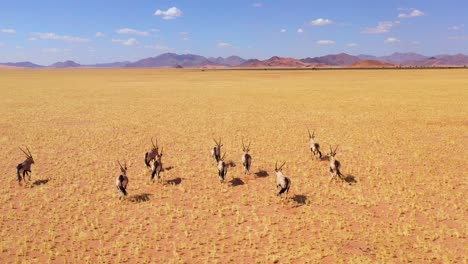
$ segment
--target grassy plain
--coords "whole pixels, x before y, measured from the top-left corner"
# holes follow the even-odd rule
[[[468,70],[296,71],[227,71],[120,69],[73,69],[69,70],[0,70],[0,175],[2,180],[0,198],[0,258],[6,262],[113,263],[117,262],[204,263],[301,263],[305,262],[340,263],[467,263],[467,208]],[[327,152],[329,144],[339,145],[337,158],[342,164],[342,173],[355,179],[356,183],[329,183],[328,162],[312,159],[308,148],[307,127],[314,129],[323,152]],[[163,184],[151,184],[143,160],[152,136],[157,136],[165,151]],[[210,153],[214,138],[222,137],[227,160],[234,164],[228,171],[228,182],[220,184]],[[282,205],[275,195],[274,163],[287,160],[284,171],[292,180],[290,199]],[[15,166],[25,159],[18,146],[29,146],[35,158],[31,183],[25,187],[17,186]],[[114,180],[119,173],[116,159],[127,160],[129,181],[127,201],[119,202]],[[242,136],[252,142],[253,170],[257,175],[244,176],[240,162]]]

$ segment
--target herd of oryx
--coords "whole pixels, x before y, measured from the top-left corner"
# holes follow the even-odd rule
[[[155,179],[160,184],[161,176],[163,169],[162,159],[163,153],[163,147],[160,152],[157,138],[156,145],[151,138],[152,147],[145,155],[145,164],[148,169],[152,169],[150,178],[154,183]],[[217,142],[214,138],[215,145],[211,151],[211,154],[215,161],[218,171],[218,175],[221,182],[225,181],[229,165],[224,162],[225,152],[221,157],[221,149],[223,145],[220,138]],[[282,200],[286,198],[292,183],[289,177],[283,174],[282,169],[286,162],[283,162],[279,167],[276,161],[274,170],[276,175],[276,189],[280,188],[278,195]],[[28,181],[31,181],[31,167],[35,161],[28,147],[26,147],[27,152],[21,148],[20,149],[26,156],[26,160],[17,165],[17,172],[18,182],[21,186],[21,181],[26,182],[26,176],[28,176]],[[333,150],[331,146],[328,154],[330,174],[331,174],[330,182],[335,179],[339,179],[344,180],[344,176],[340,171],[341,164],[335,158],[337,147]],[[116,185],[120,195],[118,199],[123,199],[127,194],[126,190],[129,180],[127,174],[127,165],[125,161],[123,165],[117,160],[120,167],[121,173],[116,180]],[[250,174],[250,170],[252,162],[252,157],[250,153],[250,142],[246,148],[242,138],[242,149],[243,153],[241,159],[245,174]],[[322,153],[320,150],[320,146],[315,139],[315,131],[311,134],[309,129],[310,151],[314,157],[322,158]]]

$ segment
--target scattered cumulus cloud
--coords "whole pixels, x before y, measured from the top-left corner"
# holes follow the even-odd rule
[[[335,41],[331,40],[320,40],[316,42],[318,45],[334,45],[335,43]]]
[[[345,46],[351,47],[355,47],[359,45],[355,43],[354,43],[349,43]]]
[[[447,29],[455,31],[461,30],[466,26],[463,24],[459,25],[457,25],[451,26]]]
[[[166,11],[158,9],[154,14],[154,15],[159,16],[161,16],[163,19],[168,20],[174,19],[178,17],[182,16],[182,11],[176,7],[172,7],[166,10]]]
[[[220,48],[232,48],[233,46],[232,44],[225,42],[218,42],[217,46]]]
[[[63,35],[59,35],[54,33],[47,33],[35,32],[37,33],[33,33],[33,35],[41,39],[52,40],[59,40],[67,42],[79,43],[84,42],[89,42],[89,39],[79,37]]]
[[[116,33],[121,34],[126,34],[142,36],[148,36],[149,34],[149,33],[145,31],[141,31],[129,28],[124,28],[116,30]]]
[[[167,46],[161,45],[146,45],[145,48],[161,51],[171,51],[175,49]]]
[[[137,40],[133,38],[128,38],[130,39],[112,39],[112,42],[117,43],[119,43],[126,46],[133,46],[139,43],[138,42]]]
[[[310,25],[315,26],[324,26],[329,25],[333,23],[333,21],[328,19],[318,18],[318,19],[310,21]]]
[[[302,33],[305,31],[301,28],[299,28],[298,30],[297,28],[297,33],[301,34]]]
[[[42,52],[47,53],[57,53],[61,51],[60,49],[56,48],[46,48],[42,49]]]
[[[0,33],[11,34],[16,34],[16,30],[12,29],[0,29]]]
[[[377,26],[375,27],[367,28],[361,33],[370,34],[376,34],[387,33],[391,30],[390,29],[396,26],[401,23],[398,21],[393,21],[395,22],[389,21],[385,21],[383,22],[379,22]]]
[[[38,39],[35,37],[31,37],[27,39],[30,41],[35,41]]]
[[[284,33],[288,30],[284,29],[281,29],[280,32],[282,33]]]
[[[263,7],[263,3],[261,3],[257,2],[257,3],[252,4],[253,7],[258,8]]]
[[[410,18],[424,16],[425,14],[425,13],[417,9],[414,9],[412,8],[408,10],[412,11],[408,13],[401,13],[397,16],[400,18]]]
[[[391,44],[399,43],[400,41],[399,39],[392,37],[390,37],[384,40],[386,41],[383,42]]]
[[[95,36],[99,38],[102,37],[104,37],[104,34],[101,32],[96,32]]]

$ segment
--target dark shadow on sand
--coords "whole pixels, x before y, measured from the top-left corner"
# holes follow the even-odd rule
[[[150,200],[150,196],[153,194],[144,193],[143,194],[135,195],[130,197],[129,200],[130,201],[134,203],[137,203],[146,202]]]
[[[269,175],[269,173],[267,171],[263,170],[258,170],[260,171],[253,173],[258,177],[268,177]]]
[[[183,179],[179,177],[169,180],[167,180],[166,183],[170,185],[177,185],[181,184],[181,183]]]
[[[237,186],[246,184],[243,182],[245,181],[243,181],[239,178],[233,178],[230,182],[232,186]]]

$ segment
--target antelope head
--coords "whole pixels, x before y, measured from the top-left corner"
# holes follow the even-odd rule
[[[30,151],[28,147],[26,147],[27,151],[27,152],[23,150],[23,149],[19,147],[19,148],[25,155],[27,159],[28,160],[33,164],[34,164],[34,160]]]
[[[314,130],[312,134],[311,134],[309,129],[308,128],[309,139],[311,139],[313,141],[315,138],[315,132]]]
[[[242,140],[242,149],[245,154],[249,153],[250,149],[250,147],[251,143],[249,141],[249,145],[246,147],[245,147],[243,139]]]
[[[156,138],[156,145],[153,141],[153,138],[151,138],[152,146],[153,146],[152,151],[155,151],[157,154],[158,150],[158,141]]]
[[[282,173],[282,169],[286,162],[284,162],[278,169],[277,163],[276,161],[275,166],[275,173],[278,175],[283,175]]]
[[[123,167],[121,163],[119,162],[121,161],[118,161],[119,167],[120,165],[121,173],[124,175],[126,175],[127,169],[127,167],[126,160]]]
[[[331,144],[329,147],[330,147],[330,151],[329,155],[330,159],[335,157],[338,146],[336,146],[335,150],[332,150]]]

